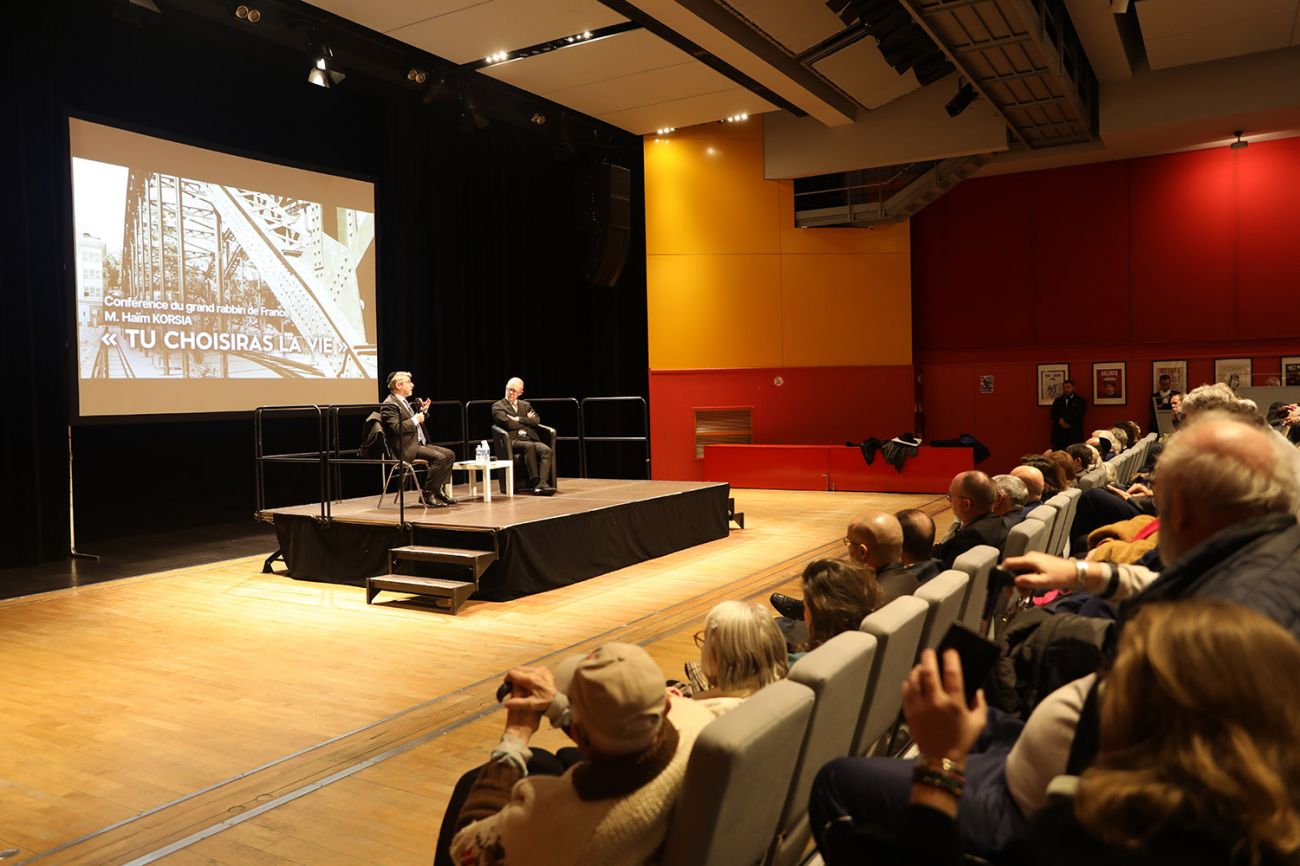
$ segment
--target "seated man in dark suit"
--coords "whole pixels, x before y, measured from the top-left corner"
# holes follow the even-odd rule
[[[420,401],[419,407],[414,407],[408,402],[413,392],[413,381],[410,372],[398,371],[390,374],[387,380],[390,394],[380,406],[380,418],[391,449],[400,459],[409,463],[417,459],[426,460],[428,465],[422,496],[422,503],[429,508],[456,504],[455,500],[444,493],[444,487],[451,472],[455,457],[449,449],[431,444],[424,426],[425,412],[429,404],[428,400]]]
[[[942,564],[932,556],[935,536],[935,524],[932,517],[920,509],[905,509],[895,513],[895,517],[900,523],[903,533],[903,539],[901,551],[901,560],[920,585],[942,572]]]
[[[992,478],[997,493],[992,511],[1001,517],[1009,529],[1025,519],[1029,510],[1025,506],[1028,496],[1028,487],[1021,479],[1011,475],[997,475]]]
[[[945,569],[951,569],[957,557],[979,545],[991,545],[1001,552],[1005,544],[1009,530],[1002,518],[992,511],[996,496],[996,490],[991,479],[983,472],[973,470],[960,473],[951,482],[948,497],[954,515],[960,526],[956,534],[934,547],[934,557],[942,562]]]
[[[491,408],[493,423],[507,431],[513,452],[523,455],[529,478],[528,486],[534,488],[538,495],[551,495],[556,489],[550,484],[553,455],[552,449],[539,438],[536,428],[540,423],[540,418],[528,402],[520,399],[524,391],[524,381],[516,377],[507,381],[504,399],[496,401]]]
[[[883,606],[899,597],[912,594],[920,585],[914,572],[901,561],[903,536],[902,526],[897,518],[884,511],[869,508],[850,523],[843,541],[852,562],[870,568],[882,592],[879,606]],[[797,644],[807,640],[807,633],[804,627],[804,601],[778,592],[771,594],[769,601],[785,620],[778,618],[778,625],[791,643]]]

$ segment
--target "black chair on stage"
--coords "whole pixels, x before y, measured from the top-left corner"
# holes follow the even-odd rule
[[[529,489],[526,462],[522,454],[513,453],[508,431],[500,426],[491,425],[493,454],[495,460],[514,460],[515,489]],[[557,441],[557,432],[555,428],[540,424],[529,428],[537,434],[539,441],[551,448],[552,452],[549,479],[540,479],[556,489],[558,455],[556,451]],[[504,475],[498,478],[499,488],[502,493],[506,493],[506,482]]]
[[[392,501],[397,504],[398,498],[406,491],[408,480],[414,481],[416,491],[424,489],[420,477],[420,473],[427,475],[429,465],[427,460],[417,458],[409,462],[402,460],[396,455],[388,436],[382,426],[382,420],[379,412],[372,412],[364,422],[361,453],[365,454],[368,448],[378,447],[385,462],[380,468],[383,479],[383,484],[376,507],[382,507],[383,499],[387,494],[394,476],[399,476],[399,484]],[[420,501],[423,507],[423,496]]]

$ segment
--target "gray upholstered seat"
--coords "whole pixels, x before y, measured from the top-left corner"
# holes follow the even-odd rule
[[[1046,546],[1046,533],[1047,527],[1039,521],[1026,520],[1011,528],[1003,549],[1004,557],[1011,557],[1020,556],[1027,552],[1044,550]]]
[[[1055,550],[1049,548],[1049,552],[1053,552],[1059,556],[1065,555],[1070,537],[1071,529],[1078,505],[1079,500],[1083,491],[1078,488],[1069,488],[1061,493],[1067,500],[1067,507],[1063,518],[1058,515],[1058,533],[1056,539]]]
[[[953,569],[945,571],[928,581],[915,592],[914,596],[926,602],[929,607],[926,615],[917,652],[926,648],[936,649],[951,625],[957,621],[971,578],[965,572]]]
[[[1055,510],[1054,521],[1050,524],[1043,551],[1053,555],[1059,555],[1063,534],[1066,530],[1070,498],[1064,491],[1048,499],[1045,507],[1051,507]],[[1069,488],[1072,492],[1075,488]]]
[[[1050,541],[1054,536],[1057,529],[1059,515],[1066,502],[1058,495],[1051,498],[1048,502],[1033,509],[1026,515],[1026,519],[1036,520],[1044,524],[1047,528],[1046,532],[1048,540],[1047,547],[1050,553]]]
[[[877,638],[877,648],[873,669],[852,753],[865,754],[893,727],[901,709],[901,685],[913,666],[929,605],[925,601],[914,596],[903,596],[865,617],[860,630]]]
[[[980,545],[961,555],[954,562],[954,568],[968,574],[971,578],[967,595],[959,614],[959,621],[973,631],[980,633],[989,591],[989,573],[998,560],[999,552],[996,548],[988,545]]]
[[[832,759],[849,754],[857,723],[860,717],[877,645],[876,639],[864,631],[841,633],[800,659],[790,671],[788,679],[811,688],[816,697],[801,753],[796,764],[784,810],[779,823],[768,862],[773,866],[791,866],[801,862],[811,837],[807,814],[808,801],[813,779],[822,766]]]
[[[803,745],[814,702],[813,690],[795,682],[784,680],[772,683],[706,727],[694,744],[665,845],[663,863],[679,866],[757,866],[765,861],[789,792],[792,775]]]

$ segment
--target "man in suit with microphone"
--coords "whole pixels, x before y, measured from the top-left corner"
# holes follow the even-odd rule
[[[412,406],[410,399],[413,392],[413,381],[410,372],[398,371],[389,374],[387,381],[390,394],[380,406],[381,421],[391,447],[407,463],[420,459],[427,461],[428,467],[421,499],[426,507],[441,507],[458,503],[443,491],[455,459],[452,451],[432,444],[424,426],[425,413],[431,401],[427,399],[416,401],[418,405]]]
[[[516,377],[507,381],[504,399],[496,401],[492,406],[493,423],[507,431],[513,452],[524,456],[530,484],[538,495],[552,495],[556,490],[551,484],[552,449],[539,438],[537,428],[541,419],[528,402],[520,399],[524,390],[524,381]]]

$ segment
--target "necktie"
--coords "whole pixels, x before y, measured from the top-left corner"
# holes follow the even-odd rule
[[[426,439],[422,425],[416,424],[419,445],[426,444]],[[412,415],[416,414],[414,407],[408,402],[408,409]]]

